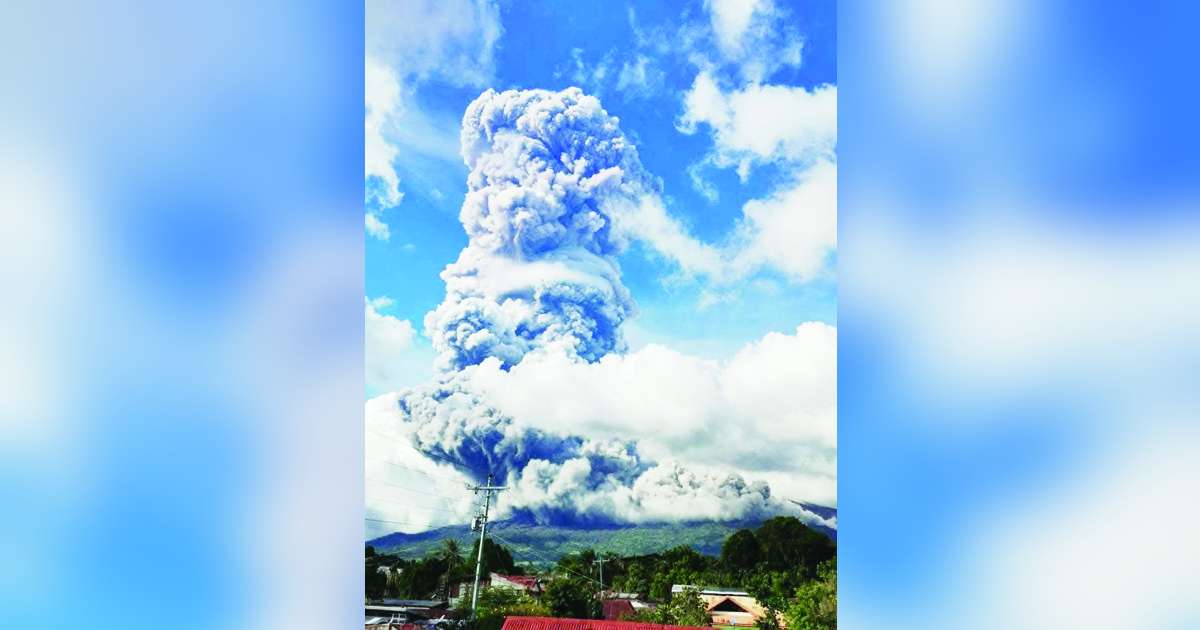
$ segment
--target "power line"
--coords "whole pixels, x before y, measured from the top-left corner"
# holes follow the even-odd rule
[[[400,500],[387,497],[374,496],[369,499],[373,501],[384,501],[403,506],[407,508],[423,510],[428,510],[439,511],[458,515],[460,511],[436,507],[429,506],[413,505]]]
[[[364,520],[384,524],[406,525],[410,526],[430,528],[432,526],[428,523],[419,523],[404,521],[400,521],[367,517],[364,517]],[[448,525],[467,525],[464,523],[452,523]]]
[[[432,479],[438,479],[451,482],[461,486],[466,483],[463,479],[454,479],[448,476],[438,475],[433,474],[427,471],[416,468],[389,460],[376,458],[374,459],[368,459],[365,461],[387,464],[399,468],[423,475]]]
[[[413,489],[378,478],[368,477],[367,481],[389,486],[408,492],[441,498],[448,500],[453,500],[453,498],[442,494]]]
[[[593,577],[574,572],[567,568],[559,566],[557,561],[535,552],[532,548],[524,547],[523,553],[537,556],[542,560],[556,565],[557,568],[571,574],[599,584],[603,587],[603,583],[598,581]],[[493,532],[492,537],[510,546],[520,550],[523,546],[507,540],[497,535]]]
[[[448,458],[426,451],[419,451],[422,455],[445,462],[454,466],[456,470],[463,464],[461,462],[457,462]]]
[[[457,470],[462,466],[462,462],[457,462],[448,457],[444,457],[433,452],[421,450],[417,450],[420,454],[438,461],[442,461],[449,464]],[[444,475],[440,478],[436,475],[424,472],[426,471],[407,467],[397,463],[386,460],[372,460],[392,464],[392,466],[399,466],[402,468],[408,468],[414,472],[428,475],[435,479],[447,479]],[[396,439],[396,436],[387,436],[377,431],[368,431],[366,432],[385,439]]]

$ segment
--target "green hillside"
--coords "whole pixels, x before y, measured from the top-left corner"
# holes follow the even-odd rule
[[[514,558],[520,562],[537,564],[556,560],[563,555],[590,549],[622,556],[633,556],[660,552],[681,545],[687,545],[706,555],[718,555],[725,539],[738,529],[756,527],[758,522],[700,522],[592,528],[551,526],[506,521],[499,521],[489,525],[488,532],[512,551]],[[465,526],[451,526],[416,534],[393,533],[367,542],[378,552],[410,559],[423,557],[438,548],[442,539],[452,538],[469,550],[476,535]]]

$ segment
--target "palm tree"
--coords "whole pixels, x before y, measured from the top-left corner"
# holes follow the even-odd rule
[[[450,585],[455,577],[461,574],[465,565],[459,544],[453,539],[444,539],[438,555],[444,563],[446,567],[444,578],[444,586],[443,593],[445,598],[449,600],[450,590]]]

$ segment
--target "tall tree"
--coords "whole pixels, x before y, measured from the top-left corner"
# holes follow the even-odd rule
[[[761,551],[759,542],[753,531],[746,529],[740,529],[729,537],[722,546],[721,557],[722,563],[729,569],[737,573],[745,572],[755,567],[761,561]]]
[[[791,571],[802,569],[807,577],[815,576],[818,564],[836,556],[836,545],[826,536],[809,528],[795,517],[775,517],[765,521],[755,534],[760,547],[762,560],[768,569],[775,571]]]
[[[822,563],[818,570],[818,578],[804,583],[798,587],[790,604],[783,613],[789,630],[835,630],[837,621],[837,587],[836,558]]]
[[[556,564],[557,568],[561,571],[569,573],[588,575],[593,575],[595,571],[595,562],[597,558],[597,553],[589,548],[580,552],[571,554],[566,554],[560,557]]]
[[[374,563],[369,562],[365,564],[365,594],[368,599],[378,599],[384,596],[388,578],[386,574],[380,572],[380,566]]]
[[[467,565],[462,556],[459,544],[453,539],[448,538],[443,540],[439,555],[445,566],[442,582],[441,597],[449,599],[451,586],[457,581],[465,578]]]
[[[484,576],[491,572],[495,572],[503,574],[516,574],[520,573],[509,550],[501,545],[494,542],[489,538],[484,538],[483,571]],[[469,556],[471,567],[478,556],[479,542],[477,538]]]
[[[648,596],[650,588],[650,572],[642,562],[633,562],[628,565],[624,573],[619,580],[614,580],[614,588],[624,592],[638,593],[644,596]]]
[[[547,604],[553,616],[584,619],[599,617],[600,609],[599,601],[595,597],[596,587],[595,583],[576,577],[559,577],[549,582],[546,586],[542,601]]]
[[[696,627],[709,625],[710,620],[705,603],[696,589],[686,589],[682,592],[673,594],[668,602],[664,603],[653,609],[644,610],[636,614],[634,619],[641,622],[671,625]]]
[[[545,604],[533,598],[527,593],[513,589],[503,588],[482,588],[479,595],[476,619],[472,625],[473,630],[500,630],[506,616],[550,616],[551,611]],[[460,604],[459,613],[464,618],[470,618],[470,598],[465,598]]]

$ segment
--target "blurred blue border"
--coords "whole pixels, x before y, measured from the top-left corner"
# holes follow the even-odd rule
[[[0,8],[5,127],[0,158],[29,168],[29,176],[5,181],[10,235],[44,238],[5,266],[20,265],[7,292],[30,313],[2,320],[16,338],[28,338],[41,349],[23,359],[40,400],[0,432],[0,550],[9,576],[0,581],[0,628],[84,626],[98,628],[356,627],[362,620],[362,402],[363,4],[348,2],[16,2]],[[23,400],[27,386],[9,383],[5,399]]]

